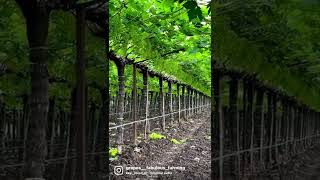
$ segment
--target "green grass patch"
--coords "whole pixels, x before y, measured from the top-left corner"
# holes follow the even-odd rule
[[[172,138],[170,141],[174,144],[181,144],[185,143],[187,139],[183,139],[179,141],[179,140]]]
[[[152,141],[153,140],[165,139],[166,137],[158,133],[153,133],[149,135],[149,137]]]
[[[109,148],[109,157],[112,158],[116,158],[118,154],[118,149],[116,148]]]
[[[181,144],[181,142],[179,142],[179,141],[175,139],[171,139],[170,141],[174,144]]]

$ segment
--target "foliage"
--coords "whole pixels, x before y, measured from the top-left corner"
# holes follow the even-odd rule
[[[0,90],[3,94],[0,96],[0,100],[5,103],[8,108],[22,108],[22,97],[30,95],[30,78],[29,74],[30,68],[30,63],[28,57],[29,48],[28,48],[24,18],[18,6],[12,1],[7,1],[1,0],[0,13],[4,16],[0,21],[0,26],[1,30],[0,35],[0,64],[6,66],[9,72],[0,74]],[[75,70],[74,72],[76,54],[75,43],[75,17],[71,12],[57,11],[52,11],[50,18],[49,35],[48,39],[49,55],[49,76],[51,82],[49,88],[49,94],[50,98],[56,98],[56,103],[58,107],[66,110],[70,108],[70,100],[72,88],[75,86]],[[87,28],[86,53],[88,62],[87,75],[89,87],[89,101],[97,104],[101,104],[100,92],[90,84],[95,84],[99,87],[106,87],[105,80],[105,76],[107,72],[106,67],[104,47],[103,39],[95,37]]]
[[[274,1],[262,0],[229,0],[221,2],[214,1],[212,12],[213,16],[214,56],[218,63],[227,67],[251,73],[256,74],[258,78],[264,81],[268,84],[286,92],[290,96],[296,97],[299,101],[316,108],[320,109],[320,88],[319,84],[320,70],[320,52],[319,54],[320,26],[320,3],[315,1],[297,0]]]
[[[150,134],[149,137],[152,141],[153,140],[165,139],[166,137],[158,133],[153,132],[153,133]]]
[[[109,148],[109,157],[114,158],[119,154],[118,151],[118,149],[116,148]]]
[[[174,139],[169,140],[174,144],[182,144],[184,142],[180,141],[179,141],[173,138]]]
[[[137,62],[145,60],[149,68],[167,75],[174,77],[178,80],[191,85],[204,93],[210,94],[210,29],[206,7],[200,6],[193,0],[160,0],[162,1],[152,0],[141,1],[135,0],[124,0],[120,1],[112,0],[110,3],[110,47],[116,54],[133,59]],[[116,66],[110,65],[110,76],[111,82],[115,82],[111,88],[116,90]],[[131,87],[132,68],[126,70],[126,87]],[[149,80],[150,90],[158,90],[158,80],[154,78]],[[140,74],[138,80],[138,88],[142,88],[142,79]]]

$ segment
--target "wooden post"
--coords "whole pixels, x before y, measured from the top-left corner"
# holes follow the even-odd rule
[[[168,83],[168,87],[169,101],[169,108],[170,120],[170,124],[172,124],[174,119],[172,114],[171,113],[173,112],[173,108],[172,106],[173,104],[172,99],[173,101],[172,96],[172,84],[171,80],[168,80],[167,83]]]
[[[152,114],[151,114],[154,107],[153,106],[153,105],[154,93],[155,95],[154,91],[149,91],[148,89],[150,96],[148,101],[149,103],[148,109],[149,107],[148,113],[149,111],[148,117],[152,116]]]
[[[231,133],[232,152],[235,152],[240,150],[239,137],[240,137],[239,132],[239,125],[238,106],[238,80],[237,75],[232,75],[231,78],[229,85],[229,101],[230,113]],[[236,159],[236,157],[232,158],[232,162],[231,170],[234,174],[236,177],[236,179],[240,179],[240,156],[238,155]]]
[[[287,156],[289,152],[289,148],[290,132],[290,116],[291,118],[290,114],[291,106],[289,102],[287,101],[286,117],[286,154],[285,152],[286,156],[286,161],[288,158],[288,156]]]
[[[189,113],[190,111],[190,116],[194,115],[193,114],[193,90],[190,86],[190,108],[189,106],[190,110]]]
[[[222,114],[220,96],[220,74],[217,72],[213,72],[214,77],[212,77],[214,81],[213,80],[213,84],[215,107],[214,118],[212,124],[213,122],[214,133],[213,131],[215,142],[216,142],[215,151],[220,153],[219,154],[219,163],[215,163],[214,165],[214,169],[216,174],[216,179],[223,180],[223,160],[224,144],[224,123],[222,118]]]
[[[25,131],[27,123],[26,123],[28,116],[27,117],[28,109],[28,96],[24,95],[23,98],[23,113],[20,126],[20,131],[19,129],[21,137],[20,139],[22,140],[23,144],[24,144],[25,140],[24,142],[25,135]],[[22,148],[20,149],[19,150],[19,160],[22,161],[23,161],[23,155],[24,153]],[[2,130],[1,126],[2,122],[0,122],[0,131]],[[2,137],[2,135],[1,137],[0,135],[0,140]],[[0,110],[1,111],[2,107]],[[4,116],[4,114],[2,115]],[[1,114],[0,116],[1,118]],[[4,117],[3,118],[4,121]],[[3,110],[4,112],[4,109]],[[3,136],[4,137],[4,134]]]
[[[291,156],[293,155],[293,151],[294,147],[293,147],[294,131],[294,117],[295,119],[294,114],[294,103],[292,100],[290,103],[290,112],[289,110],[290,116],[290,125],[289,129],[290,127],[290,133],[289,131],[290,135],[289,133],[290,139],[289,137],[290,143],[289,148],[290,150],[289,155]]]
[[[180,123],[181,114],[180,116],[181,111],[180,113],[181,109],[180,94],[180,85],[181,84],[177,83],[177,88],[178,102],[178,121],[179,125]]]
[[[77,57],[77,91],[78,89],[77,98],[79,106],[78,112],[79,116],[78,129],[78,136],[77,151],[78,155],[77,164],[78,168],[77,168],[79,175],[77,179],[82,180],[86,180],[86,160],[85,156],[86,152],[86,127],[85,129],[86,121],[86,101],[85,103],[86,95],[86,78],[85,71],[86,67],[85,50],[85,28],[86,30],[85,23],[85,11],[81,8],[77,8],[76,15],[76,31],[77,39],[76,37]]]
[[[282,117],[283,115],[282,122],[282,130],[283,128],[282,133],[283,135],[282,139],[282,143],[285,143],[287,140],[287,130],[288,126],[287,128],[288,114],[288,104],[285,97],[282,97],[283,114]],[[283,159],[283,161],[285,156],[287,149],[286,151],[287,145],[288,144],[286,144],[282,146]]]
[[[0,148],[5,148],[5,134],[6,136],[5,131],[5,104],[1,102],[0,103],[0,117],[2,120],[0,122]]]
[[[297,130],[298,116],[297,111],[298,107],[297,109],[297,105],[295,102],[293,110],[293,126],[292,124],[293,129],[292,132],[293,130],[292,134],[293,146],[293,154],[297,153],[296,152],[296,136],[298,131]]]
[[[203,102],[203,95],[200,91],[199,96],[199,103],[200,109],[199,107],[200,114],[202,111],[203,106],[202,108]]]
[[[196,116],[197,112],[197,90],[194,90],[193,93],[193,105],[194,111],[193,111]]]
[[[308,109],[306,108],[304,108],[304,129],[303,127],[304,131],[303,134],[303,138],[306,138],[307,134],[307,130],[308,118]],[[304,144],[304,149],[308,148],[307,147],[307,139],[305,139],[303,140]]]
[[[196,112],[198,114],[200,109],[199,108],[199,97],[200,95],[198,91],[196,91],[196,109],[197,107]]]
[[[161,77],[159,77],[159,81],[160,93],[160,110],[162,118],[162,128],[164,132],[165,130],[165,125],[166,127],[165,118],[165,113],[164,106],[165,108],[164,101],[163,86],[163,78]]]
[[[268,146],[269,146],[267,150],[268,154],[267,157],[267,164],[266,164],[269,168],[269,166],[272,161],[272,157],[271,153],[272,149],[270,146],[272,145],[272,141],[273,127],[273,113],[272,93],[269,91],[267,95],[267,126],[267,130]]]
[[[300,140],[302,131],[301,132],[302,127],[301,129],[302,125],[302,109],[301,105],[299,105],[297,113],[298,114],[298,118],[297,131],[296,136],[298,140],[299,140],[297,145],[298,147],[298,153],[302,152],[301,151],[302,145]]]
[[[188,108],[187,106],[188,110],[187,113],[187,117],[191,116],[190,115],[190,113],[191,103],[190,105],[191,99],[190,101],[191,95],[191,90],[189,86],[187,88],[189,89],[187,89],[188,103]]]
[[[245,78],[243,81],[243,89],[242,100],[243,104],[242,111],[243,109],[243,114],[240,125],[241,127],[241,139],[242,149],[247,149],[247,130],[247,110],[246,112],[248,102],[247,101],[248,89],[247,85],[247,81]],[[246,153],[242,153],[242,158],[243,162],[246,162],[247,161],[246,157]],[[242,172],[245,173],[245,166],[241,166],[243,167]]]
[[[190,92],[191,98],[191,114],[194,115],[194,110],[195,112],[194,105],[194,91],[195,93],[194,89],[191,89],[191,94]]]
[[[285,110],[284,112],[285,105],[282,95],[280,96],[279,97],[281,104],[281,121],[280,118],[278,119],[280,120],[279,127],[280,131],[279,129],[279,139],[278,143],[283,143],[284,136],[285,126],[284,122],[285,120]],[[279,148],[279,150],[281,154],[282,157],[283,155],[283,145],[280,145]],[[282,159],[281,160],[282,162]]]
[[[302,107],[299,108],[300,120],[300,125],[299,123],[300,127],[300,131],[299,138],[302,139],[303,137],[303,133],[304,117],[304,108]],[[300,152],[304,151],[304,146],[303,141],[299,141],[300,151]]]
[[[183,113],[182,115],[184,120],[186,120],[186,98],[185,89],[185,85],[182,85],[182,95],[183,101],[182,105]]]
[[[132,94],[132,110],[133,118],[133,122],[137,121],[137,70],[135,62],[133,65],[133,74],[132,91],[133,91]],[[137,123],[134,123],[134,130],[133,139],[134,145],[137,145]]]
[[[198,91],[195,91],[195,102],[196,114],[198,114],[199,110],[199,95]]]
[[[260,148],[259,153],[259,157],[261,168],[264,169],[263,148],[264,130],[264,114],[263,105],[264,95],[264,91],[261,87],[257,89],[256,104],[256,119],[255,124],[256,128],[255,129],[256,131],[255,135],[256,141]]]
[[[196,109],[196,90],[193,89],[192,94],[192,112],[194,116],[196,112],[196,111],[195,107]]]
[[[310,115],[310,111],[307,107],[306,112],[306,118],[305,133],[305,139],[306,137],[305,141],[306,145],[306,149],[310,148],[309,147],[309,142],[307,138],[309,135],[309,127]]]
[[[55,136],[55,120],[56,122],[55,115],[55,99],[53,98],[54,99],[49,99],[49,110],[48,123],[50,123],[49,126],[51,128],[48,128],[49,132],[51,131],[49,138],[50,136],[50,148],[48,149],[49,151],[49,158],[52,158],[53,156],[53,148]]]
[[[250,168],[252,172],[253,170],[253,164],[254,158],[252,148],[253,150],[254,142],[254,123],[255,125],[254,116],[253,106],[254,90],[254,85],[252,81],[249,81],[248,86],[248,108],[247,106],[248,121],[251,123],[248,123],[249,127],[248,129],[251,129],[249,134],[250,134]],[[248,137],[249,139],[249,136]]]
[[[148,82],[148,73],[147,69],[143,69],[143,75],[144,91],[143,89],[145,96],[145,101],[144,99],[145,105],[144,104],[145,110],[145,125],[144,138],[147,139],[147,135],[150,131],[150,128],[148,120],[149,110],[149,99]]]
[[[272,141],[272,145],[276,144],[276,138],[278,126],[277,127],[278,122],[276,121],[278,121],[277,112],[277,97],[275,93],[272,93],[273,97],[271,98],[273,98],[272,103],[273,103],[272,107],[273,107],[272,111],[273,117],[273,127],[272,129],[273,131],[272,138],[273,136]],[[277,162],[278,158],[277,149],[277,147],[273,147],[272,153],[274,161]]]
[[[110,61],[109,56],[108,54],[110,50],[109,38],[108,34],[104,39],[105,47],[105,58],[106,62],[104,63],[106,64],[105,71],[106,69],[105,77],[105,81],[106,85],[100,93],[101,94],[103,94],[102,99],[102,104],[101,111],[104,112],[100,114],[105,116],[101,116],[101,118],[100,123],[104,125],[103,126],[99,126],[101,137],[99,134],[99,140],[104,139],[103,143],[103,148],[109,148],[109,129],[110,115],[109,117],[110,111],[110,86],[109,88],[110,82],[110,73],[109,75]],[[104,156],[104,158],[103,159],[98,156],[96,156],[100,161],[101,163],[104,159],[104,163],[109,165],[110,163],[109,156]],[[108,33],[109,33],[109,18],[106,18],[106,20],[104,26],[105,26]],[[106,14],[109,14],[109,8],[108,8],[106,8]],[[106,173],[109,174],[109,168],[105,168],[107,169]],[[109,1],[107,1],[107,2],[108,7],[109,7]],[[97,167],[100,168],[100,167],[101,166]]]
[[[277,95],[277,99],[279,102],[279,108],[275,108],[280,110],[280,112],[278,114],[280,115],[276,117],[277,127],[275,142],[275,144],[279,144],[280,142],[281,135],[280,134],[282,130],[282,118],[280,114],[282,113],[281,108],[281,99],[279,94],[277,92],[276,97]],[[280,162],[280,146],[276,146],[275,149],[276,147],[276,154],[277,162]]]

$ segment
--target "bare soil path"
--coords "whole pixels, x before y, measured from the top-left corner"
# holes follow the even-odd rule
[[[203,180],[210,179],[210,162],[211,156],[210,152],[211,150],[210,143],[211,139],[210,134],[210,115],[198,115],[187,120],[182,120],[180,124],[174,123],[169,127],[167,127],[167,131],[163,132],[155,130],[154,131],[166,136],[166,139],[158,140],[147,140],[143,141],[136,147],[128,147],[124,153],[119,158],[119,160],[112,162],[110,171],[114,172],[114,166],[123,166],[123,175],[112,175],[110,179],[182,179],[186,180],[196,179]],[[186,141],[181,144],[175,144],[170,141],[173,138],[179,141]],[[131,170],[126,171],[126,167],[136,167],[141,169],[135,171]],[[156,168],[151,170],[144,170],[149,167],[150,168]],[[127,174],[127,172],[132,172],[132,174]],[[161,168],[167,168],[165,170]]]

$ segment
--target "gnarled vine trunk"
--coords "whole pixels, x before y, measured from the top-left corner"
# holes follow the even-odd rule
[[[122,125],[123,124],[124,112],[124,104],[125,86],[125,80],[124,76],[125,64],[121,62],[116,62],[117,67],[118,71],[118,101],[117,108],[118,112],[117,121],[118,125]],[[118,151],[121,155],[122,151],[123,139],[124,130],[123,127],[119,127],[117,130],[118,136],[117,134],[117,139]]]
[[[98,128],[98,132],[95,132],[95,134],[97,134],[95,145],[95,150],[96,152],[100,152],[104,151],[108,144],[108,142],[106,142],[107,132],[108,134],[107,126],[108,122],[107,120],[109,108],[108,110],[108,93],[109,93],[106,88],[102,88],[101,90],[100,88],[101,101],[102,99],[102,105],[100,111],[100,115],[97,124]],[[96,164],[98,169],[103,169],[104,158],[100,157],[102,156],[97,155],[95,158]]]
[[[42,178],[45,170],[44,161],[47,154],[46,129],[47,125],[48,103],[48,89],[49,85],[48,74],[48,54],[47,41],[49,25],[49,16],[50,12],[46,5],[46,1],[38,1],[32,0],[30,1],[16,0],[21,9],[26,20],[28,43],[29,41],[30,53],[29,57],[31,64],[31,84],[30,107],[30,116],[29,127],[27,135],[25,153],[25,164],[24,168],[25,178]]]

